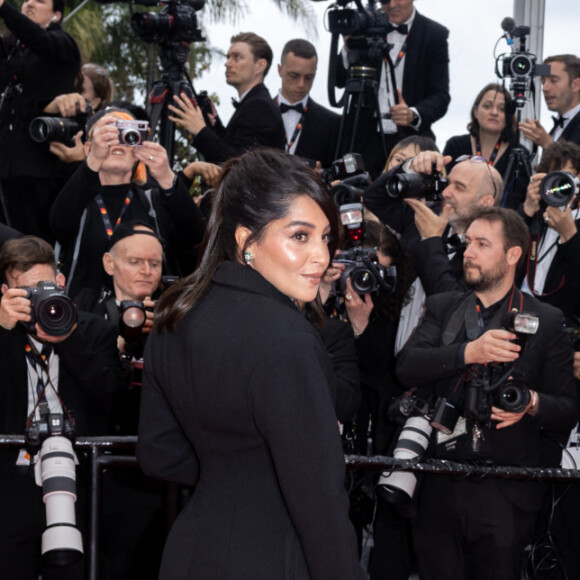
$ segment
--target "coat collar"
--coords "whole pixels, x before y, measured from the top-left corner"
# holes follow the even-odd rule
[[[224,261],[219,266],[213,278],[213,283],[233,288],[243,292],[257,294],[275,299],[281,303],[292,308],[298,312],[297,308],[293,301],[287,296],[278,290],[263,277],[260,273],[248,266],[229,261]]]

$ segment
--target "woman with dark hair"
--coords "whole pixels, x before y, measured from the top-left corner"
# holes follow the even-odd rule
[[[137,457],[146,474],[196,487],[192,497],[177,519],[169,535],[160,572],[160,580],[249,578],[309,580],[362,580],[354,533],[348,519],[348,500],[344,488],[345,466],[333,403],[333,378],[329,360],[314,326],[303,316],[296,303],[313,301],[335,245],[337,212],[320,179],[297,158],[275,151],[263,149],[249,152],[227,163],[215,195],[201,264],[194,274],[169,288],[159,301],[155,326],[146,350]]]
[[[496,83],[488,83],[478,94],[471,109],[471,119],[467,127],[469,134],[451,137],[447,142],[443,151],[444,156],[449,155],[454,159],[447,167],[447,171],[450,172],[457,158],[463,155],[478,156],[482,157],[503,175],[507,168],[508,161],[512,146],[514,121],[512,99],[510,92],[502,86]]]
[[[46,239],[52,240],[48,223],[48,213],[52,202],[63,183],[61,178],[58,159],[50,153],[48,143],[37,143],[30,137],[29,126],[31,119],[42,115],[43,107],[59,94],[72,92],[80,67],[80,54],[74,39],[62,29],[61,24],[64,8],[64,0],[25,0],[20,12],[6,0],[0,0],[0,17],[17,42],[10,51],[3,38],[0,42],[5,54],[0,48],[0,92],[4,93],[0,102],[0,181],[7,207],[3,208],[12,226],[26,234],[40,235]]]

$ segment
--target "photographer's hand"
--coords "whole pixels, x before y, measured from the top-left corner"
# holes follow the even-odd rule
[[[331,262],[324,274],[319,289],[319,294],[321,301],[323,304],[327,301],[332,289],[333,283],[340,278],[346,266],[345,264]],[[337,250],[335,257],[340,255],[340,250]]]
[[[78,93],[73,93],[69,94],[63,94],[59,95],[44,108],[43,111],[50,114],[57,114],[63,117],[74,117],[81,113],[86,113],[86,101],[84,97]]]
[[[68,163],[80,161],[84,161],[86,158],[84,146],[82,142],[82,131],[79,131],[74,138],[74,145],[70,147],[60,142],[54,141],[49,143],[49,148],[50,152],[57,156],[63,163]]]
[[[146,310],[146,318],[142,330],[142,334],[149,334],[153,328],[154,318],[154,314],[155,302],[149,297],[147,297],[143,300],[143,304]]]
[[[557,207],[548,206],[543,215],[545,221],[547,225],[557,231],[560,235],[560,243],[564,243],[571,239],[576,234],[577,230],[572,211],[570,207],[566,207],[564,211]]]
[[[446,204],[442,208],[441,215],[438,215],[427,206],[423,200],[407,198],[403,200],[415,211],[415,224],[419,233],[422,238],[441,237],[447,227],[450,208]]]
[[[580,352],[574,352],[574,377],[578,380],[580,380]]]
[[[176,105],[169,104],[167,108],[175,114],[172,116],[168,116],[168,119],[183,127],[189,131],[195,137],[206,125],[203,115],[198,106],[197,108],[183,92],[181,95],[174,95],[173,98],[176,104]]]
[[[353,290],[350,278],[347,281],[347,290],[345,298],[345,304],[351,326],[356,337],[362,334],[368,325],[371,313],[374,306],[372,299],[371,294],[365,294],[362,298]]]
[[[0,301],[0,325],[7,330],[13,329],[19,321],[28,322],[31,318],[31,307],[30,300],[26,298],[27,292],[21,288],[7,288],[3,287],[3,295]]]
[[[484,364],[492,362],[512,362],[519,358],[519,353],[521,350],[521,346],[511,341],[515,340],[517,336],[513,333],[502,329],[492,329],[487,331],[474,341],[468,342],[465,349],[464,360],[466,365],[473,364]]]
[[[397,89],[398,97],[398,103],[390,107],[390,111],[392,120],[397,126],[405,127],[412,124],[414,115],[412,110],[409,108],[404,99],[402,93],[400,89]]]
[[[523,212],[529,217],[533,217],[540,209],[540,184],[546,173],[539,173],[532,176],[528,185],[526,194],[526,198],[523,205]]]
[[[520,122],[519,128],[523,135],[529,139],[535,144],[540,146],[544,149],[550,145],[553,141],[551,137],[538,120],[531,120],[527,117],[525,121]]]
[[[99,119],[92,130],[92,136],[89,142],[84,147],[89,149],[86,161],[87,165],[91,170],[96,172],[100,171],[101,165],[108,156],[111,147],[119,145],[119,131],[116,124],[118,120],[114,115],[106,115]]]
[[[444,156],[435,151],[422,151],[411,160],[410,169],[418,173],[430,175],[433,171],[433,164],[435,164],[435,169],[439,172],[443,171],[445,165],[453,160],[451,156]]]
[[[538,394],[533,391],[530,391],[530,401],[524,411],[518,413],[514,412],[509,412],[494,406],[492,407],[491,420],[498,421],[495,427],[497,429],[508,427],[520,421],[526,414],[535,415],[538,410],[539,399]]]
[[[163,146],[152,141],[145,141],[140,145],[135,147],[133,153],[136,160],[141,161],[149,168],[151,177],[157,181],[163,190],[168,190],[172,188],[175,180],[175,175],[170,167],[167,152]]]

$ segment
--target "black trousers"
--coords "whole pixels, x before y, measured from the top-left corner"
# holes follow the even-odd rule
[[[523,552],[531,538],[544,491],[537,483],[494,479],[479,480],[457,479],[445,476],[429,475],[424,478],[419,491],[418,515],[413,519],[413,535],[420,580],[521,580],[523,565]]]

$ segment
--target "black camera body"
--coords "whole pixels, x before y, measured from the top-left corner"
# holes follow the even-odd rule
[[[56,337],[65,336],[71,331],[78,319],[78,314],[75,304],[55,282],[41,281],[34,287],[21,287],[28,292],[25,297],[31,301],[31,320],[27,322],[20,321],[27,333],[36,334],[36,323],[48,335]]]
[[[169,0],[161,12],[136,12],[132,14],[131,23],[133,28],[145,42],[156,42],[160,43],[170,41],[189,44],[193,42],[205,40],[198,26],[196,12],[204,7],[205,0]]]
[[[30,123],[29,128],[29,134],[34,141],[41,143],[54,141],[63,143],[69,145],[73,144],[75,135],[81,130],[83,134],[83,139],[86,135],[86,126],[88,119],[92,116],[93,112],[90,102],[86,99],[86,105],[85,112],[80,112],[77,104],[77,113],[75,117],[65,117],[43,116],[34,118]]]
[[[354,246],[342,252],[333,262],[346,265],[341,277],[335,284],[335,294],[343,298],[347,292],[347,280],[350,280],[353,290],[361,296],[371,293],[390,293],[394,290],[396,283],[396,266],[383,267],[380,263],[375,249],[361,246]]]
[[[385,182],[385,189],[389,197],[394,198],[414,198],[419,199],[423,198],[427,201],[436,202],[442,200],[442,192],[447,186],[448,180],[442,176],[440,172],[435,171],[431,174],[409,173],[396,173],[389,177]]]
[[[570,172],[566,171],[554,171],[547,174],[542,180],[540,184],[540,193],[541,201],[547,206],[558,207],[565,209],[569,202],[577,196],[580,182],[577,176]]]
[[[32,420],[27,424],[25,432],[25,445],[26,449],[31,456],[36,455],[47,438],[54,436],[64,436],[74,443],[75,433],[75,420],[71,417],[66,418],[62,413],[50,413],[46,402],[41,404],[40,419],[36,420]]]
[[[524,79],[536,76],[550,76],[550,65],[541,64],[537,64],[535,55],[528,52],[519,52],[508,56],[503,59],[502,73],[502,77],[510,77],[516,79]]]
[[[130,146],[134,146],[142,144],[147,139],[149,132],[149,122],[136,120],[124,120],[120,119],[115,122],[119,132],[119,141],[121,145]]]

